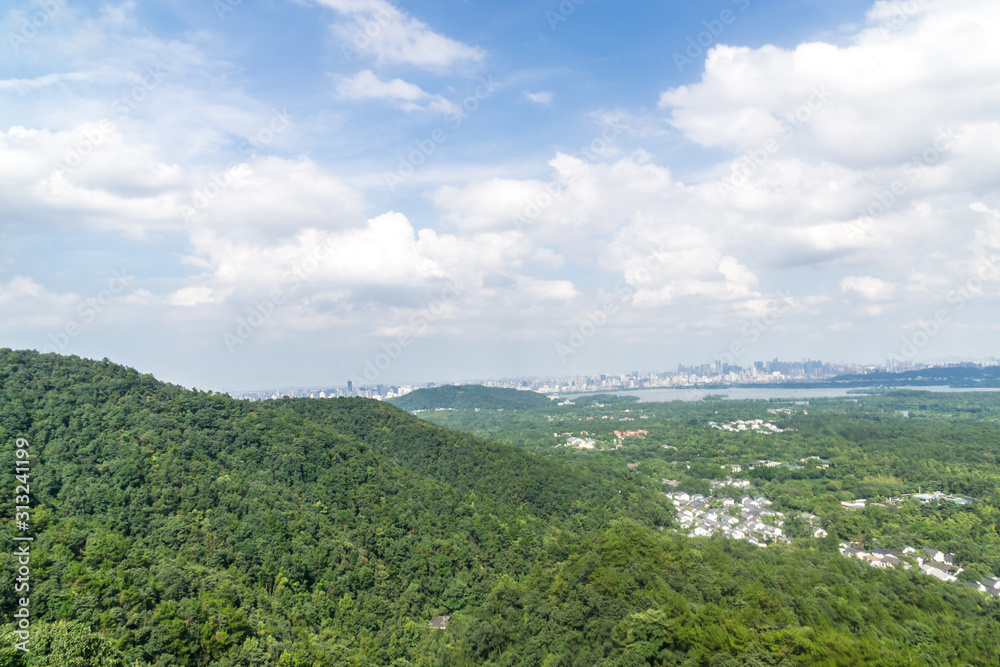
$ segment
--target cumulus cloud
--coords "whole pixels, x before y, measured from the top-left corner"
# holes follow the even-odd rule
[[[455,111],[455,106],[443,97],[432,95],[416,85],[397,78],[390,81],[381,80],[372,70],[364,70],[351,77],[338,77],[336,89],[339,97],[346,100],[381,99],[397,103],[404,111],[435,109],[446,113]]]
[[[448,224],[459,233],[514,229],[568,261],[595,267],[634,286],[630,301],[647,309],[647,317],[685,318],[680,308],[691,308],[689,318],[724,325],[726,308],[732,322],[793,283],[795,300],[816,319],[824,311],[838,327],[855,312],[850,304],[833,305],[836,293],[858,295],[868,315],[896,316],[894,300],[904,297],[911,303],[946,297],[949,287],[966,278],[989,249],[998,247],[997,218],[982,199],[996,200],[1000,173],[1000,88],[994,82],[1000,59],[995,51],[978,57],[996,39],[1000,7],[979,0],[957,3],[927,0],[918,11],[901,15],[901,3],[878,3],[867,16],[868,23],[844,45],[809,43],[792,48],[720,46],[710,50],[701,82],[664,91],[659,102],[671,125],[695,145],[732,151],[734,156],[684,183],[645,153],[584,158],[558,154],[550,163],[551,179],[478,179],[437,189],[432,196]],[[646,281],[634,281],[635,269],[653,255],[663,261]],[[971,88],[972,100],[956,93],[956,81]],[[786,278],[807,268],[813,275],[807,280]]]
[[[895,291],[894,286],[880,279],[869,276],[845,276],[840,283],[841,290],[844,292],[854,292],[871,301],[883,301],[891,299]]]
[[[17,275],[5,284],[0,284],[0,303],[6,315],[3,324],[5,329],[20,328],[33,324],[38,325],[53,326],[59,323],[59,316],[54,314],[53,310],[65,310],[74,305],[79,298],[71,294],[60,295],[50,292],[43,286],[30,277]]]
[[[995,149],[989,126],[995,126],[1000,94],[994,75],[1000,65],[1000,54],[988,47],[995,42],[1000,6],[984,0],[953,2],[926,0],[917,12],[907,13],[898,28],[886,23],[912,3],[878,2],[868,16],[868,24],[844,47],[813,41],[788,50],[768,45],[760,48],[720,45],[709,51],[701,82],[670,89],[661,94],[660,107],[669,111],[672,124],[691,140],[703,146],[720,146],[739,152],[755,149],[771,138],[780,141],[784,154],[814,161],[824,159],[853,167],[896,166],[930,145],[941,128],[962,127],[983,134]],[[964,94],[954,95],[954,81],[960,80]]]
[[[184,236],[189,244],[182,262],[199,270],[172,289],[150,291],[144,287],[120,299],[124,308],[144,308],[155,305],[222,317],[277,289],[286,295],[291,316],[281,318],[280,329],[290,336],[297,330],[316,330],[333,322],[372,320],[381,308],[421,308],[440,285],[451,282],[465,284],[471,296],[487,290],[482,277],[491,271],[514,270],[514,282],[523,302],[509,302],[511,310],[490,317],[501,317],[544,301],[570,299],[577,295],[571,281],[538,279],[516,274],[517,267],[533,262],[548,266],[558,265],[561,258],[510,230],[485,230],[457,235],[415,228],[403,214],[395,212],[366,217],[367,203],[359,191],[311,160],[260,156],[219,169],[192,170],[188,173],[158,160],[154,146],[131,143],[114,129],[107,130],[82,161],[64,169],[53,168],[63,154],[95,132],[105,132],[98,124],[88,124],[63,133],[15,128],[0,135],[0,201],[11,220],[30,219],[51,233],[83,227],[97,233],[116,232],[139,240],[165,231]],[[11,303],[31,297],[41,313],[57,302],[44,299],[45,287],[27,278],[9,284],[0,297]]]
[[[189,287],[178,290],[166,298],[167,303],[176,306],[194,306],[207,303],[215,303],[219,301],[219,297],[214,290],[208,287]]]
[[[361,193],[338,176],[307,158],[290,159],[273,156],[264,156],[232,164],[223,170],[203,170],[190,183],[195,186],[184,194],[174,214],[194,224],[193,229],[209,228],[227,236],[270,238],[293,236],[305,228],[341,228],[360,224],[364,219],[362,212],[367,205]]]
[[[379,64],[406,64],[433,70],[445,70],[463,63],[478,63],[485,58],[485,51],[477,47],[470,46],[436,33],[428,26],[385,0],[316,0],[319,4],[330,7],[347,18],[333,28],[341,40],[343,52],[353,58],[371,53]]]
[[[0,204],[10,221],[28,221],[47,229],[88,227],[93,230],[118,231],[137,238],[152,229],[176,226],[169,209],[176,208],[176,199],[171,196],[183,182],[178,166],[158,162],[150,145],[129,144],[113,126],[91,121],[67,131],[51,131],[15,127],[6,132],[0,131]]]
[[[294,234],[304,225],[324,227],[354,224],[364,219],[359,214],[366,204],[358,192],[310,160],[259,156],[213,168],[184,170],[159,158],[155,144],[129,142],[115,126],[93,121],[67,131],[36,130],[16,127],[0,134],[0,204],[11,221],[28,220],[52,231],[83,226],[96,231],[116,231],[138,239],[153,231],[183,231],[205,227],[229,228],[243,235],[265,233]]]
[[[981,215],[982,226],[976,233],[976,241],[985,249],[992,251],[1000,251],[1000,210],[991,208],[985,204],[977,201],[970,204],[970,209],[976,213]]]

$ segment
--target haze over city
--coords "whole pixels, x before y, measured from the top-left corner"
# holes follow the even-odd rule
[[[380,0],[111,2],[41,0],[13,5],[0,14],[0,211],[0,298],[4,346],[111,359],[190,387],[225,390],[289,386],[339,386],[376,364],[375,384],[662,370],[684,364],[811,358],[858,363],[989,358],[995,354],[1000,268],[1000,53],[996,51],[1000,6],[986,0],[818,3],[803,1],[442,3]]]

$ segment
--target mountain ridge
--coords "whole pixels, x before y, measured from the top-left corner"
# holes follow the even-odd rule
[[[406,411],[421,411],[441,409],[478,409],[496,410],[500,409],[511,410],[543,407],[552,403],[548,397],[533,391],[504,388],[488,387],[480,385],[448,385],[439,387],[419,389],[399,397],[386,401]]]

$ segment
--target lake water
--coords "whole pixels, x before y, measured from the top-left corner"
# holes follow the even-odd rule
[[[643,402],[699,401],[710,395],[724,395],[727,400],[760,400],[779,399],[806,400],[814,398],[841,398],[845,397],[856,398],[859,394],[848,394],[854,387],[796,388],[768,387],[733,387],[710,389],[686,388],[659,388],[636,390],[608,391],[596,392],[621,396],[637,396]],[[922,386],[920,387],[893,387],[889,389],[907,389],[948,393],[954,393],[976,391],[1000,391],[995,388],[955,388],[943,386]],[[575,398],[594,394],[561,394],[560,398]]]

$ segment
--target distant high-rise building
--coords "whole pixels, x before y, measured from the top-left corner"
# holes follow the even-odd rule
[[[353,382],[350,380],[348,380],[347,385],[347,392],[350,396],[353,392]]]

